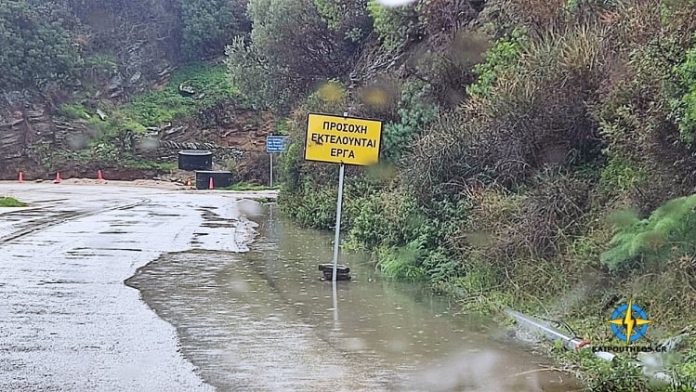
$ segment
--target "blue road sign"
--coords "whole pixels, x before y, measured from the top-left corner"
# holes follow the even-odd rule
[[[286,151],[286,146],[287,136],[267,136],[266,151],[269,153],[280,153]]]

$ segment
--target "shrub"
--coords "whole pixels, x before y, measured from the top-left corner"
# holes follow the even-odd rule
[[[404,246],[398,247],[380,247],[377,252],[378,264],[382,272],[389,278],[405,280],[420,280],[425,278],[426,274],[424,270],[420,265],[422,256],[424,252],[422,243],[417,241],[413,241]]]
[[[583,377],[589,390],[600,392],[647,392],[653,390],[646,376],[642,374],[641,367],[635,365],[630,358],[624,358],[617,356],[613,361],[606,361],[598,358],[593,354],[591,350],[581,350],[576,353],[570,354],[573,358],[574,363],[580,363],[580,367],[584,370]]]
[[[419,20],[424,32],[428,37],[429,43],[437,47],[453,41],[458,33],[466,27],[478,14],[484,6],[483,1],[459,0],[421,0],[418,5]]]
[[[513,258],[522,255],[526,255],[535,258],[550,258],[559,254],[569,242],[567,238],[577,236],[583,223],[583,218],[589,207],[589,193],[591,186],[589,182],[567,175],[551,173],[544,173],[533,181],[531,191],[527,193],[519,211],[513,217],[509,229],[504,231],[497,249]]]
[[[498,183],[511,187],[518,185],[538,171],[548,167],[570,167],[596,160],[601,153],[596,124],[588,109],[594,98],[593,93],[599,86],[602,79],[604,59],[604,41],[600,33],[584,26],[565,31],[562,35],[550,35],[539,41],[530,41],[524,45],[516,65],[498,67],[493,63],[483,68],[493,70],[494,80],[488,87],[482,88],[484,81],[461,110],[435,122],[416,145],[408,158],[411,163],[405,178],[425,199],[435,191],[454,193],[466,188],[467,183]],[[514,52],[502,57],[515,58]]]
[[[617,194],[624,195],[633,193],[636,188],[644,183],[647,179],[646,173],[633,163],[619,157],[615,156],[610,158],[608,163],[602,170],[600,183],[604,192],[611,194]]]
[[[407,150],[413,141],[422,131],[425,127],[437,117],[438,113],[438,108],[432,97],[432,92],[430,86],[421,82],[411,82],[406,84],[399,103],[398,112],[400,118],[399,122],[386,124],[383,133],[383,146],[382,150],[384,158],[392,162],[397,162]]]
[[[190,59],[198,60],[221,55],[224,51],[225,45],[229,43],[234,36],[246,34],[250,27],[246,15],[246,1],[232,0],[198,0],[194,1],[182,0],[177,0],[183,29],[182,48],[186,56]]]
[[[299,224],[308,227],[327,230],[334,228],[335,224],[337,192],[335,188],[313,183],[309,180],[305,180],[301,188],[292,193],[282,191],[278,201],[282,211]]]
[[[645,211],[651,211],[667,200],[690,192],[696,184],[696,164],[692,158],[693,153],[683,141],[683,136],[674,120],[680,116],[673,113],[675,100],[679,97],[671,63],[684,56],[677,36],[668,36],[655,40],[651,40],[631,52],[628,63],[622,68],[620,81],[614,81],[591,112],[600,124],[600,134],[606,146],[604,152],[609,158],[609,163],[626,162],[642,177],[651,181],[636,182],[630,194],[633,204]]]
[[[612,270],[616,270],[633,265],[636,260],[645,263],[665,262],[668,258],[684,256],[696,258],[696,195],[670,200],[653,212],[648,219],[639,220],[634,216],[624,214],[619,216],[614,215],[614,221],[617,231],[610,243],[611,248],[602,254],[601,261]]]
[[[0,66],[0,89],[20,89],[26,86],[42,89],[49,82],[67,82],[73,78],[82,61],[78,50],[73,43],[71,35],[65,26],[70,16],[61,5],[51,3],[39,5],[30,3],[26,1],[0,0]]]
[[[490,91],[497,79],[499,74],[506,70],[514,69],[518,64],[519,57],[521,53],[526,36],[520,30],[516,30],[507,38],[498,40],[493,47],[486,52],[484,62],[475,66],[474,71],[478,78],[475,84],[467,87],[467,91],[469,95],[485,96],[489,95]]]
[[[376,0],[369,0],[367,5],[369,12],[373,19],[373,27],[379,38],[383,47],[388,51],[396,52],[401,50],[411,41],[419,39],[420,31],[420,26],[418,20],[418,15],[415,4],[397,7],[387,7],[381,4]]]
[[[234,85],[239,87],[245,96],[249,97],[255,105],[262,107],[270,107],[282,112],[287,112],[298,97],[303,97],[321,82],[344,75],[349,69],[353,55],[358,48],[355,42],[330,29],[316,8],[313,0],[288,1],[284,0],[251,0],[247,9],[253,25],[249,43],[240,37],[236,38],[226,51],[228,68]]]
[[[514,263],[522,259],[551,259],[561,254],[582,231],[585,215],[589,208],[589,198],[591,183],[574,176],[561,173],[547,172],[538,176],[530,183],[526,192],[521,188],[516,195],[494,188],[477,191],[474,199],[476,204],[469,220],[472,224],[460,226],[455,245],[457,249],[470,250],[480,258]]]
[[[356,43],[360,42],[364,39],[371,33],[372,29],[370,17],[367,10],[367,0],[352,0],[348,1],[342,0],[313,0],[316,8],[330,29],[340,34],[345,38]]]
[[[696,141],[696,49],[696,45],[686,53],[686,57],[683,63],[675,67],[675,72],[679,78],[681,83],[684,87],[685,93],[677,103],[679,112],[678,121],[679,130],[682,140],[693,145]],[[696,36],[693,38],[696,40]]]
[[[403,245],[418,237],[419,230],[425,221],[414,200],[400,190],[386,191],[365,198],[359,211],[354,218],[350,233],[351,242],[359,246],[374,249],[381,245],[389,247]]]

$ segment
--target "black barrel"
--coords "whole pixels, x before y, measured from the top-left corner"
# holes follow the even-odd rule
[[[205,189],[209,189],[210,183],[210,179],[213,178],[213,185],[215,189],[227,187],[233,184],[233,176],[231,172],[227,171],[195,171],[196,181],[196,188],[200,190]]]
[[[204,170],[211,170],[212,168],[213,153],[211,151],[203,150],[181,150],[178,155],[178,163],[179,169],[187,171]]]

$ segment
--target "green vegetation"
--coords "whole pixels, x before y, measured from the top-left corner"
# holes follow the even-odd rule
[[[374,29],[380,39],[382,46],[389,51],[396,51],[401,49],[411,40],[417,37],[419,27],[418,22],[418,13],[416,12],[415,5],[411,5],[404,7],[386,7],[375,0],[368,0],[368,10],[374,21]]]
[[[685,89],[685,93],[678,102],[679,108],[679,115],[678,123],[682,138],[685,141],[692,144],[695,142],[696,132],[696,45],[687,52],[684,62],[675,68],[676,73]],[[696,35],[693,40],[696,41]]]
[[[50,167],[58,167],[66,162],[88,162],[95,163],[103,167],[117,165],[125,168],[147,170],[151,169],[164,171],[175,169],[175,165],[171,163],[152,162],[136,159],[134,154],[138,144],[137,140],[142,139],[148,127],[159,127],[177,119],[195,116],[202,111],[221,103],[235,100],[238,96],[237,90],[231,85],[224,66],[198,63],[184,67],[174,73],[169,83],[161,91],[152,91],[133,97],[129,102],[119,106],[104,102],[84,104],[76,103],[65,103],[59,109],[59,113],[66,118],[84,122],[91,133],[79,148],[71,151],[40,151]],[[180,91],[180,85],[191,91],[189,93]],[[100,109],[107,117],[103,120],[98,113]]]
[[[681,258],[685,257],[689,258],[696,254],[696,242],[692,240],[696,237],[696,195],[688,197],[683,197],[671,200],[652,213],[648,219],[639,220],[637,216],[628,211],[614,215],[615,225],[621,229],[614,237],[610,243],[611,248],[602,255],[601,260],[611,268],[616,269],[623,267],[630,262],[636,261],[640,264],[645,264],[652,261],[662,262],[671,257]]]
[[[246,34],[249,28],[245,13],[246,2],[238,0],[199,0],[195,1],[177,0],[177,4],[180,10],[183,27],[182,49],[189,59],[199,60],[205,58],[219,56],[223,51],[225,46],[235,35]]]
[[[341,35],[345,38],[356,43],[360,42],[367,37],[372,30],[372,21],[369,16],[366,6],[367,0],[314,0],[314,5],[329,29]]]
[[[130,158],[125,160],[121,163],[121,167],[128,169],[152,170],[163,171],[169,171],[177,169],[177,164],[172,162],[161,162],[145,160],[141,160]]]
[[[349,70],[350,60],[358,48],[353,38],[329,28],[325,19],[315,7],[313,0],[300,0],[292,2],[281,0],[250,0],[248,8],[248,14],[254,27],[248,41],[238,36],[226,50],[228,66],[233,84],[239,87],[243,95],[258,107],[272,107],[281,111],[287,111],[298,96],[305,95],[318,81],[331,79],[344,74]]]
[[[438,107],[435,102],[432,91],[432,87],[421,82],[414,81],[406,84],[397,108],[399,120],[388,124],[385,126],[383,138],[384,152],[384,158],[396,163],[416,137],[420,134],[424,127],[436,119],[438,114]]]
[[[28,205],[27,204],[16,199],[11,197],[0,197],[0,207],[25,207]]]
[[[373,1],[366,2],[376,36],[356,62],[352,75],[367,70],[368,78],[358,81],[335,74],[331,82],[289,94],[305,98],[296,100],[286,122],[292,143],[281,164],[284,185],[278,202],[289,217],[305,225],[330,230],[334,219],[336,167],[302,161],[306,112],[341,113],[347,106],[354,115],[384,119],[382,166],[374,168],[348,168],[343,222],[349,233],[348,247],[369,249],[386,277],[429,281],[434,289],[457,297],[467,311],[496,311],[506,306],[568,321],[594,341],[606,341],[606,312],[630,297],[648,307],[655,324],[652,337],[663,338],[695,323],[696,288],[696,232],[695,209],[696,165],[693,139],[694,41],[696,10],[690,0],[656,1],[505,1],[494,17],[472,25],[482,7],[478,1],[421,1],[404,8],[385,8]],[[572,362],[593,391],[653,390],[657,388],[624,358],[612,364],[566,352],[559,360]],[[677,379],[693,378],[693,358],[683,351],[683,359],[669,371]],[[395,57],[405,60],[397,78],[387,65]],[[297,80],[308,75],[300,68],[284,69]],[[255,43],[235,42],[238,46],[251,56]],[[292,48],[293,37],[280,36],[277,44]],[[332,8],[318,1],[320,15]],[[233,78],[242,68],[229,66]],[[330,28],[340,19],[325,18]],[[479,37],[487,35],[491,42],[481,44]],[[481,59],[478,64],[457,57]]]
[[[47,83],[52,82],[62,83],[72,79],[81,63],[80,53],[73,44],[68,29],[70,17],[62,7],[56,7],[50,3],[37,5],[25,0],[1,0],[0,5],[0,45],[3,49],[0,53],[0,89],[21,89],[25,87],[44,88]]]
[[[279,187],[269,187],[269,186],[250,183],[243,182],[239,182],[224,188],[222,188],[223,190],[236,191],[262,191],[275,190]]]
[[[154,91],[134,97],[129,103],[120,109],[124,117],[135,121],[145,127],[159,126],[167,123],[178,117],[189,116],[223,101],[233,99],[238,96],[237,90],[232,86],[223,66],[212,66],[201,64],[195,64],[183,68],[174,73],[168,85],[162,91]],[[190,88],[194,94],[181,93],[180,86]]]
[[[157,127],[172,121],[176,118],[194,115],[201,110],[211,107],[220,102],[235,99],[238,95],[237,90],[231,85],[224,66],[194,64],[182,68],[173,74],[170,82],[162,90],[148,92],[134,97],[123,106],[115,107],[105,103],[102,107],[86,107],[78,103],[69,103],[61,106],[60,113],[67,117],[74,119],[88,119],[90,124],[106,133],[127,130],[138,132],[144,132],[147,127]],[[96,113],[99,108],[109,117],[103,122]],[[180,87],[185,87],[193,92],[192,94],[180,91]]]

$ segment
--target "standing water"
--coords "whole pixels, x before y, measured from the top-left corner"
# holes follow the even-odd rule
[[[140,270],[127,283],[141,291],[143,298],[159,315],[177,328],[183,353],[197,368],[203,379],[220,390],[271,391],[516,391],[562,391],[579,390],[576,381],[567,375],[551,370],[546,360],[493,336],[500,333],[487,329],[485,320],[454,315],[458,307],[419,284],[393,282],[382,278],[365,255],[343,251],[341,262],[351,267],[352,281],[333,283],[319,280],[318,264],[331,262],[332,250],[330,233],[301,229],[281,219],[271,205],[267,214],[258,218],[260,234],[249,253],[186,252],[166,255]]]

